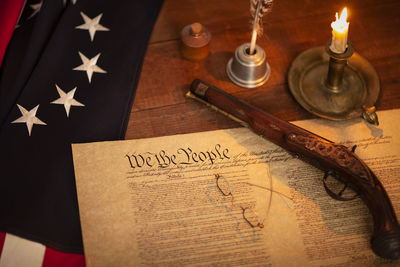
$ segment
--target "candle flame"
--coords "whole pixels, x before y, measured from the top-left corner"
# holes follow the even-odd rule
[[[340,16],[341,17],[338,17],[338,13],[336,11],[336,21],[332,22],[331,25],[331,26],[334,30],[338,32],[343,33],[348,29],[349,24],[350,23],[346,21],[347,19],[347,8],[344,8],[341,13]]]

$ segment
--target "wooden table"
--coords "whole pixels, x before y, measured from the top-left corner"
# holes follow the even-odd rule
[[[184,96],[194,78],[199,78],[285,120],[313,119],[313,115],[304,110],[293,98],[288,88],[287,75],[290,64],[300,52],[313,47],[325,45],[331,35],[330,23],[334,20],[335,12],[339,12],[346,5],[350,11],[349,39],[353,43],[355,50],[368,60],[375,68],[380,78],[381,86],[381,94],[376,106],[379,110],[400,108],[400,0],[357,0],[349,1],[275,0],[272,10],[264,18],[264,34],[257,42],[266,52],[268,61],[271,67],[271,75],[267,83],[259,88],[251,89],[241,88],[230,82],[225,70],[227,62],[239,45],[250,41],[250,27],[249,0],[166,0],[156,24],[147,50],[139,83],[127,130],[126,139],[131,139],[169,135],[238,127],[239,124],[199,103]],[[180,54],[180,32],[183,27],[196,21],[206,25],[213,35],[210,46],[210,53],[207,59],[199,62],[192,62],[184,59]]]

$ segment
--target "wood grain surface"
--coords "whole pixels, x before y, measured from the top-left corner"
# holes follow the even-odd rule
[[[335,12],[339,12],[345,5],[349,10],[349,40],[353,43],[355,50],[369,61],[374,67],[379,75],[381,86],[381,95],[376,105],[379,110],[400,108],[400,1],[390,0],[315,1],[311,0],[275,0],[272,9],[264,18],[264,35],[256,42],[265,50],[271,69],[271,75],[267,83],[260,87],[253,89],[241,88],[230,82],[226,73],[226,65],[238,46],[250,41],[251,33],[249,0],[165,0],[163,7],[153,31],[144,61],[141,75],[129,121],[126,139],[142,138],[238,127],[237,123],[184,96],[194,78],[199,78],[243,100],[285,120],[297,120],[315,117],[303,109],[293,98],[288,88],[287,75],[291,63],[299,53],[312,47],[325,45],[331,36],[330,23],[334,20]],[[204,61],[194,62],[184,59],[180,53],[180,32],[183,27],[194,22],[200,22],[212,32],[209,55]]]

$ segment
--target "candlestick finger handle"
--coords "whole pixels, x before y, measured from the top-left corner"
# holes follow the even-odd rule
[[[364,106],[362,107],[364,111],[362,114],[362,117],[368,122],[377,126],[379,125],[379,122],[378,117],[376,113],[376,107],[374,106],[368,107]]]

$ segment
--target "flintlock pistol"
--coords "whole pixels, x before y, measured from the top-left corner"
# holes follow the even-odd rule
[[[358,156],[346,147],[335,143],[295,125],[274,116],[256,107],[250,105],[221,90],[202,81],[195,79],[192,83],[187,96],[197,99],[252,129],[254,132],[321,169],[334,174],[336,178],[349,185],[356,191],[367,206],[373,218],[374,228],[371,240],[371,247],[375,254],[383,258],[400,259],[400,227],[397,220],[396,215],[388,195],[383,186],[376,176]],[[327,187],[325,181],[327,174],[324,178],[324,185],[330,195],[335,195]],[[341,199],[340,195],[335,197]]]

